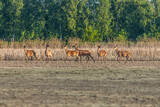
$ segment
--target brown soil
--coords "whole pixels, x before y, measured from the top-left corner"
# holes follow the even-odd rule
[[[82,63],[78,62],[70,61],[0,61],[0,107],[14,107],[18,106],[41,107],[103,107],[117,107],[121,106],[125,107],[132,106],[130,107],[153,106],[160,106],[160,66],[159,68],[160,62],[158,61],[136,61],[132,63],[130,61],[125,64],[123,60],[120,64],[116,61],[96,62],[94,63],[90,60],[87,64],[84,60]]]

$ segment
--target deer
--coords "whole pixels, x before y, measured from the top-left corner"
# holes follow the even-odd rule
[[[46,61],[48,58],[48,61],[50,56],[53,61],[53,59],[51,50],[48,50],[49,45],[47,43],[46,47],[45,54],[47,58]]]
[[[107,55],[107,52],[104,50],[98,50],[102,47],[98,46],[97,52],[98,58],[99,61],[99,57],[103,57],[103,60],[105,60]]]
[[[117,60],[120,64],[120,61],[121,57],[126,57],[126,59],[125,64],[127,62],[130,56],[130,52],[128,51],[119,51],[116,45],[114,48],[117,55]],[[133,63],[133,59],[131,57],[131,59]]]
[[[76,57],[76,60],[74,61],[78,61],[79,51],[75,50],[68,50],[66,45],[64,48],[67,55],[66,59],[67,61],[68,57],[73,56],[71,57]]]
[[[33,57],[34,56],[37,60],[36,53],[34,50],[27,50],[25,45],[22,47],[24,47],[24,51],[27,58],[28,60],[30,56],[32,61]]]
[[[86,56],[87,60],[88,63],[88,61],[91,57],[94,63],[95,61],[93,57],[92,58],[91,51],[89,50],[79,50],[77,44],[73,45],[75,46],[71,46],[75,48],[75,51],[76,49],[79,53],[80,61],[82,61],[82,57]]]

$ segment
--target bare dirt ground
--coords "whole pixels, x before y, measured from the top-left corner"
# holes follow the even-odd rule
[[[130,61],[125,64],[123,60],[120,64],[116,61],[107,61],[103,62],[99,61],[94,63],[90,60],[87,64],[84,60],[82,63],[78,62],[70,61],[0,61],[0,107],[49,107],[111,107],[122,107],[159,107],[160,105],[160,61],[136,61],[132,63]]]

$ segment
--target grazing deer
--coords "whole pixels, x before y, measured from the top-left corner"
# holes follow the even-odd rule
[[[75,61],[79,60],[78,59],[78,57],[79,51],[75,50],[67,50],[67,46],[64,47],[64,48],[67,55],[66,59],[67,61],[68,57],[73,56],[71,57],[76,57],[76,60]]]
[[[98,50],[102,47],[98,46],[97,52],[98,58],[99,61],[99,57],[103,57],[103,60],[105,60],[107,55],[107,52],[104,50]]]
[[[24,44],[24,51],[27,58],[28,60],[30,56],[32,61],[33,57],[34,56],[37,60],[36,53],[34,50],[26,50],[26,46]]]
[[[46,61],[48,58],[48,61],[50,56],[53,61],[53,59],[51,50],[48,50],[49,45],[47,43],[46,47],[45,54],[47,58]]]
[[[117,60],[120,64],[120,61],[121,57],[126,57],[126,59],[125,64],[127,62],[130,56],[130,52],[128,51],[120,51],[117,49],[117,45],[115,48],[114,46],[115,52],[116,52],[118,56],[117,55]],[[131,59],[133,63],[133,59],[131,57]],[[118,61],[118,59],[119,59],[119,60]]]
[[[75,50],[79,51],[80,61],[82,60],[82,57],[86,56],[87,60],[87,63],[88,61],[91,57],[94,62],[95,62],[94,58],[92,57],[91,52],[90,50],[79,50],[77,44],[73,45],[75,46],[71,46],[75,48]]]

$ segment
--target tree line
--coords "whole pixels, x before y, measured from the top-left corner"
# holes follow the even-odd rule
[[[64,40],[68,40],[69,37],[75,38],[79,38],[84,41],[88,41],[95,42],[99,41],[120,40],[131,40],[135,41],[138,39],[153,38],[160,39],[160,0],[0,0],[0,39],[9,41],[13,39],[13,40],[18,41],[40,39],[47,40],[45,39],[58,38]]]

